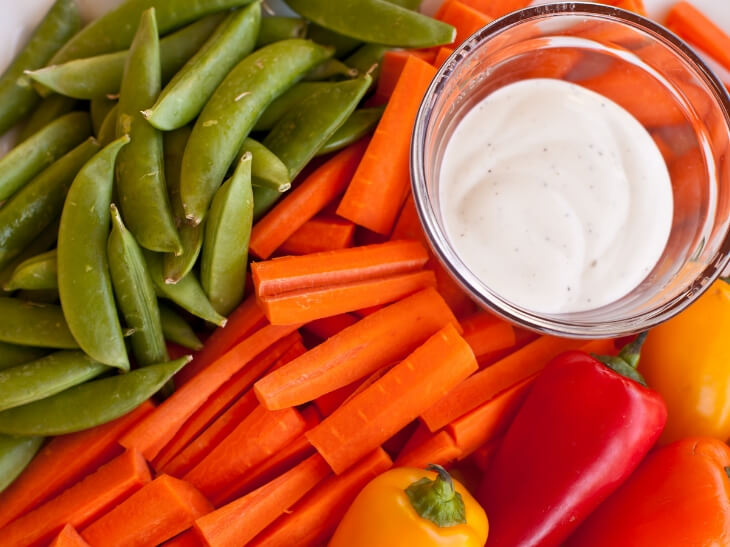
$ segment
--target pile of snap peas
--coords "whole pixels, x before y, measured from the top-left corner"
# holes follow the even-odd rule
[[[195,351],[202,346],[194,330],[225,324],[227,315],[243,300],[248,260],[248,244],[252,223],[269,209],[315,156],[336,151],[362,138],[376,126],[383,107],[361,107],[373,87],[379,61],[389,47],[429,47],[453,42],[454,28],[417,13],[418,0],[287,0],[300,17],[264,15],[261,0],[129,0],[83,28],[74,0],[56,0],[26,46],[0,79],[0,133],[20,125],[18,144],[0,160],[0,344],[0,491],[9,484],[48,437],[83,430],[122,416],[153,395],[174,389],[173,376],[191,357],[169,360],[166,340]]]

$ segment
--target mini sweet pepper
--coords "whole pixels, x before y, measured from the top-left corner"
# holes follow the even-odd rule
[[[344,516],[330,542],[329,547],[401,547],[405,546],[422,547],[483,547],[487,539],[488,522],[484,511],[464,487],[439,466],[429,466],[430,471],[413,468],[395,468],[380,475],[363,488]]]

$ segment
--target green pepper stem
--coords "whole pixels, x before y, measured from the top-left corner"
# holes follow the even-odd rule
[[[646,387],[646,382],[642,375],[636,370],[639,363],[641,349],[648,335],[648,332],[643,332],[637,336],[635,340],[631,342],[622,348],[618,356],[612,356],[606,355],[600,356],[595,354],[592,356],[601,362],[613,371],[638,383]]]
[[[437,472],[437,477],[433,480],[425,477],[413,483],[405,489],[412,506],[419,516],[434,523],[439,527],[448,527],[466,523],[465,508],[462,496],[455,490],[451,476],[443,467],[430,463],[425,469]]]

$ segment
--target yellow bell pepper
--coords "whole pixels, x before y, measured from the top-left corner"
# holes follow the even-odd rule
[[[481,547],[487,542],[488,522],[484,510],[460,483],[453,480],[441,466],[429,466],[430,471],[412,468],[395,468],[377,477],[364,487],[343,518],[330,542],[329,547],[445,547]]]
[[[664,444],[688,437],[713,437],[727,442],[730,435],[730,285],[724,281],[717,281],[691,306],[670,320],[651,330],[642,350],[638,369],[650,387],[659,392],[665,400],[668,410],[668,420],[660,442]]]

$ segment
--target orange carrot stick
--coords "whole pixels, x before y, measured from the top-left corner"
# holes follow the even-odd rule
[[[413,196],[409,194],[402,208],[391,236],[391,240],[412,240],[419,241],[426,244],[427,240],[422,228],[418,214],[415,205]]]
[[[127,448],[136,448],[149,460],[153,460],[164,446],[171,440],[187,419],[200,408],[202,404],[236,373],[248,364],[256,356],[276,342],[297,330],[298,325],[284,326],[269,326],[263,328],[241,342],[210,366],[204,369],[192,380],[182,386],[156,409],[121,438],[120,443]]]
[[[351,313],[344,313],[312,321],[303,326],[303,329],[313,334],[321,340],[325,340],[337,334],[346,328],[356,323],[360,319]]]
[[[355,224],[335,216],[320,215],[311,219],[298,228],[279,248],[282,254],[289,255],[302,255],[343,249],[352,246],[354,238]]]
[[[349,506],[363,487],[374,478],[390,468],[392,463],[389,457],[382,449],[378,448],[342,475],[329,478],[320,484],[295,505],[290,512],[282,516],[253,540],[249,545],[259,547],[304,546],[323,544],[333,532]]]
[[[436,71],[432,65],[414,56],[409,56],[366,152],[337,210],[338,215],[380,234],[390,234],[410,184],[409,166],[411,133],[421,101]]]
[[[509,426],[528,393],[536,375],[533,375],[506,390],[482,405],[448,425],[447,430],[450,434],[461,451],[460,459],[467,457],[482,445],[501,435]]]
[[[67,523],[79,530],[122,501],[143,485],[150,481],[150,473],[146,463],[138,451],[128,450],[58,496],[12,522],[2,530],[2,544],[15,547],[24,547],[50,541]]]
[[[258,306],[255,297],[252,296],[248,298],[231,313],[225,326],[217,329],[213,333],[205,342],[204,346],[194,357],[193,361],[183,368],[175,377],[175,382],[179,386],[187,382],[199,372],[210,365],[241,341],[266,324],[266,318]]]
[[[364,318],[280,369],[269,374],[255,384],[254,388],[260,401],[270,409],[284,408],[305,403],[369,375],[375,371],[402,358],[447,324],[457,324],[455,319],[441,297],[432,289],[426,289]]]
[[[470,348],[452,325],[447,325],[377,381],[347,402],[319,425],[307,433],[307,437],[336,473],[341,473],[362,457],[396,433],[442,397],[451,389],[479,368]]]
[[[433,258],[429,263],[428,267],[433,270],[437,281],[437,290],[446,302],[457,318],[467,316],[475,311],[476,305],[469,295],[464,291],[445,269],[437,259]]]
[[[258,297],[274,296],[293,291],[349,283],[420,270],[428,259],[428,253],[421,243],[413,241],[398,241],[300,256],[282,257],[252,264],[253,281]]]
[[[686,1],[681,1],[674,4],[666,19],[666,26],[671,30],[699,47],[719,62],[730,71],[730,37],[703,13]]]
[[[450,56],[453,53],[454,49],[446,47],[441,47],[437,53],[433,63],[434,67],[439,68],[443,65]]]
[[[461,321],[464,338],[473,350],[478,362],[494,352],[506,349],[515,345],[516,341],[515,331],[512,325],[487,312],[480,312],[469,317]]]
[[[374,100],[376,104],[386,104],[392,95],[398,81],[408,58],[412,56],[420,57],[415,50],[389,50],[384,55],[381,64],[380,73],[378,77],[377,85]],[[431,61],[420,58],[426,62]]]
[[[647,16],[646,10],[642,0],[608,0],[604,3],[608,3],[620,8],[636,13],[640,15]]]
[[[322,288],[289,292],[280,296],[264,297],[260,299],[261,306],[272,325],[283,325],[295,323],[303,323],[322,318],[358,310],[363,308],[391,303],[428,287],[435,287],[436,281],[433,272],[427,270],[402,274]]]
[[[493,398],[497,394],[540,371],[553,358],[566,351],[579,348],[583,341],[543,336],[496,363],[480,371],[464,381],[448,394],[420,415],[430,430],[434,432]]]
[[[343,150],[323,164],[305,179],[253,227],[249,246],[251,253],[260,258],[266,259],[304,225],[326,206],[344,192],[354,173],[367,147],[368,140],[364,139]]]
[[[212,511],[213,507],[205,497],[188,483],[163,474],[139,490],[113,509],[92,523],[82,531],[83,538],[94,547],[128,547],[146,545],[157,545],[173,537],[190,527],[196,519]]]
[[[0,496],[0,528],[55,496],[104,464],[122,453],[122,448],[117,442],[121,435],[154,409],[154,405],[147,401],[128,414],[106,424],[81,432],[56,437],[44,446],[20,476]]]
[[[457,29],[457,34],[454,43],[457,45],[469,38],[473,33],[492,22],[493,18],[485,13],[459,0],[446,0],[441,6],[436,15],[436,18],[453,26]]]
[[[460,0],[465,4],[494,18],[501,17],[515,11],[529,6],[532,0]]]
[[[248,471],[297,438],[306,428],[306,423],[298,411],[292,408],[274,411],[269,411],[260,405],[198,464],[185,476],[186,480],[195,486],[217,506],[239,494],[239,482],[243,481]]]
[[[355,391],[363,381],[362,379],[360,380],[324,394],[314,400],[314,403],[320,413],[326,417],[330,415],[346,401]]]
[[[246,544],[291,507],[331,473],[330,466],[316,453],[306,460],[269,483],[205,516],[198,518],[195,522],[195,528],[209,545],[219,547],[239,547]]]
[[[194,529],[191,528],[172,539],[162,544],[162,547],[206,547]]]
[[[89,547],[88,543],[82,538],[73,526],[67,524],[57,536],[50,545],[50,547]]]
[[[453,462],[462,457],[461,451],[449,433],[445,431],[441,431],[437,433],[432,434],[417,446],[401,452],[396,461],[396,466],[412,467],[423,468],[430,464],[435,464],[445,466]]]

